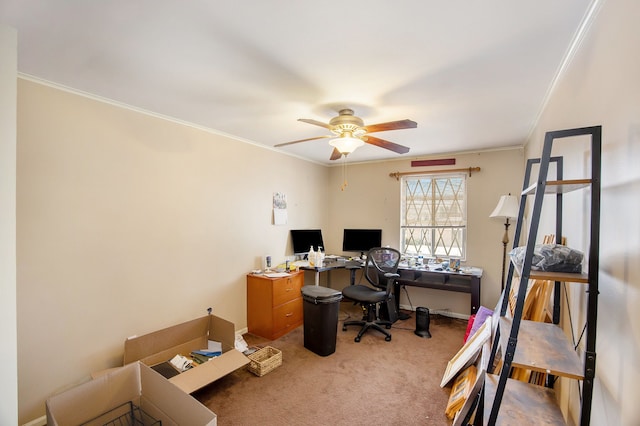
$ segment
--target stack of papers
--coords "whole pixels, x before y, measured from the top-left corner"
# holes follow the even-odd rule
[[[265,273],[264,276],[271,278],[277,278],[289,276],[291,274],[284,272],[273,272],[269,273]]]
[[[207,362],[212,358],[222,355],[222,346],[221,342],[214,341],[208,340],[208,347],[205,349],[191,351],[191,357],[199,363]]]

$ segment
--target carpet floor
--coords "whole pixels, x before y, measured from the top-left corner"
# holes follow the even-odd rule
[[[461,348],[467,321],[434,315],[430,317],[430,331],[433,338],[422,338],[415,334],[415,311],[408,320],[398,320],[390,330],[393,336],[391,342],[386,342],[383,335],[375,331],[368,331],[359,343],[353,342],[359,327],[349,327],[346,332],[341,329],[344,320],[361,318],[359,307],[344,301],[340,303],[335,352],[328,356],[320,356],[304,347],[304,326],[299,327],[281,338],[271,341],[249,334],[243,336],[250,347],[270,346],[282,350],[283,364],[260,378],[243,367],[193,394],[195,398],[218,415],[218,425],[360,425],[370,424],[401,425],[448,425],[452,423],[444,415],[450,388],[440,388],[440,382],[448,362]]]

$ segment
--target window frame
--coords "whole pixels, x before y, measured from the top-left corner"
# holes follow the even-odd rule
[[[454,258],[466,261],[467,248],[468,218],[467,220],[468,189],[467,174],[462,172],[418,173],[402,176],[400,180],[400,246],[403,254],[411,256],[422,256],[426,258]],[[462,190],[454,191],[452,201],[459,206],[460,217],[456,219],[456,224],[443,224],[435,221],[435,213],[444,201],[442,196],[446,195],[446,190],[439,193],[438,197],[433,196],[438,192],[438,185],[429,184],[431,198],[424,201],[423,205],[431,208],[430,223],[425,224],[421,222],[415,225],[407,224],[408,211],[407,200],[408,182],[413,181],[429,180],[433,183],[440,179],[447,179],[445,186],[451,186],[451,179],[460,179]],[[429,234],[425,237],[419,237],[422,243],[428,240],[428,244],[412,245],[417,248],[414,252],[408,250],[411,245],[407,240],[407,230],[419,230],[425,230],[419,232]],[[441,244],[444,230],[451,230],[453,235],[449,236],[451,242],[457,241],[457,246]],[[451,216],[447,216],[446,223],[450,220]],[[415,192],[412,198],[417,198]],[[419,183],[420,187],[425,186]]]

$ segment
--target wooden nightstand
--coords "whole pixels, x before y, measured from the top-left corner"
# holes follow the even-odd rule
[[[304,281],[304,274],[301,270],[285,277],[271,278],[261,275],[247,274],[247,312],[248,332],[272,340],[276,339],[303,324],[303,309],[301,291]]]

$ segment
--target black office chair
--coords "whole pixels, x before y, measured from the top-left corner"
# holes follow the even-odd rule
[[[385,335],[385,341],[391,341],[391,334],[385,329],[390,329],[395,315],[395,305],[392,301],[394,281],[399,277],[397,271],[401,255],[398,250],[391,248],[372,248],[368,253],[364,267],[364,276],[370,285],[355,284],[352,279],[351,284],[342,290],[343,296],[361,305],[363,312],[363,319],[343,322],[343,331],[347,330],[347,326],[356,325],[362,326],[354,342],[360,342],[362,335],[369,329],[376,329]],[[387,318],[382,319],[380,313],[386,309]]]

